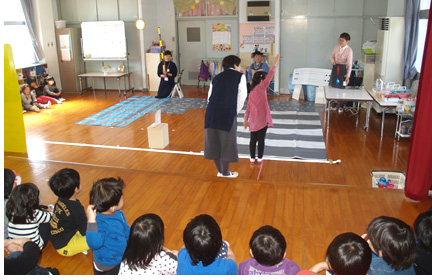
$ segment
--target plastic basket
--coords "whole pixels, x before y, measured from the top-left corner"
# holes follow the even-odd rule
[[[387,180],[390,179],[394,186],[394,189],[404,189],[405,185],[405,174],[401,172],[389,171],[373,171],[371,172],[372,180],[372,187],[374,188],[378,188],[378,183],[381,177],[383,177]]]

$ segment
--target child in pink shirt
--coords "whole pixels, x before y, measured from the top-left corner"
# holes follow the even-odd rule
[[[250,162],[255,164],[255,156],[256,144],[258,141],[258,163],[262,162],[264,150],[265,138],[267,127],[272,127],[273,124],[267,99],[267,89],[274,75],[276,67],[280,57],[279,53],[275,58],[274,62],[268,74],[262,71],[256,72],[253,77],[247,107],[244,118],[244,124],[245,130],[249,125],[249,130],[251,131],[250,148]]]

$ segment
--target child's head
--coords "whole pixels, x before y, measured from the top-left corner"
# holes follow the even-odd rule
[[[260,228],[254,232],[250,240],[249,244],[251,249],[251,253],[256,261],[262,265],[267,266],[272,266],[276,265],[282,261],[285,256],[286,252],[286,241],[284,237],[280,231],[272,226],[267,225]]]
[[[47,76],[45,79],[45,83],[50,85],[54,85],[55,83],[55,81],[53,77],[51,76]]]
[[[22,92],[27,95],[30,94],[31,88],[30,90],[30,85],[26,84],[24,84],[21,89]]]
[[[254,60],[256,63],[260,63],[262,61],[263,53],[257,50],[256,51],[252,53],[252,56]]]
[[[139,268],[146,268],[155,256],[163,250],[164,236],[164,224],[161,218],[155,214],[145,214],[135,220],[130,229],[129,239],[123,257],[123,261],[125,261],[129,267],[131,269],[135,270]]]
[[[237,70],[237,68],[239,68],[241,63],[241,59],[238,56],[234,55],[228,55],[223,59],[222,64],[223,69],[233,68]]]
[[[27,80],[31,87],[35,88],[39,85],[37,85],[37,81],[35,77],[29,77]]]
[[[425,248],[427,250],[432,253],[432,214],[431,210],[426,212],[422,213],[416,218],[414,225],[415,232],[419,241]]]
[[[4,199],[10,198],[9,197],[12,191],[15,181],[15,174],[12,170],[5,168],[4,169]]]
[[[416,257],[416,247],[414,235],[409,226],[404,222],[398,219],[391,217],[381,216],[371,221],[367,228],[367,236],[369,240],[369,244],[373,252],[384,259],[394,270],[407,269],[411,266]]]
[[[338,235],[330,244],[326,253],[327,261],[329,264],[329,268],[337,275],[366,275],[370,266],[372,258],[372,252],[367,242],[361,237],[353,233],[349,232]]]
[[[170,61],[172,58],[172,52],[168,50],[167,49],[164,53],[164,60],[166,61]]]
[[[54,194],[59,197],[67,200],[71,198],[74,194],[76,189],[80,190],[80,175],[76,170],[68,168],[64,168],[56,172],[49,180],[49,185]]]
[[[189,222],[184,231],[183,236],[183,240],[186,248],[191,258],[193,265],[197,265],[200,261],[204,266],[208,266],[215,260],[222,246],[222,236],[220,228],[217,222],[211,216],[204,214],[197,216]]]
[[[339,43],[341,47],[345,47],[349,42],[351,38],[349,34],[347,33],[342,33],[339,37]]]
[[[97,212],[101,213],[110,210],[114,211],[122,209],[123,204],[123,189],[125,185],[124,181],[120,177],[116,178],[106,178],[99,180],[94,183],[91,191],[90,192],[90,204],[94,206]]]
[[[253,76],[251,86],[251,90],[253,90],[253,88],[261,83],[266,78],[268,73],[263,71],[257,71]]]
[[[35,184],[29,183],[25,183],[15,187],[12,191],[9,199],[6,206],[6,215],[11,222],[15,224],[26,224],[26,220],[28,219],[32,220],[34,215],[34,210],[39,209],[39,190]]]

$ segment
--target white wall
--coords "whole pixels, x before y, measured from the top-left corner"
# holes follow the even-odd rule
[[[53,76],[56,81],[56,83],[61,89],[61,83],[58,59],[57,54],[57,46],[56,42],[55,33],[54,21],[58,19],[57,10],[57,4],[55,0],[33,0],[34,9],[35,15],[35,31],[39,40],[42,54],[46,63],[48,64],[48,69],[49,75]]]
[[[361,52],[362,44],[368,40],[376,40],[378,27],[371,22],[369,18],[374,18],[375,22],[378,22],[378,17],[387,15],[387,0],[283,0],[282,5],[281,28],[281,58],[280,93],[288,93],[289,76],[295,68],[308,67],[329,69],[331,65],[329,58],[334,47],[338,42],[339,35],[343,32],[348,32],[351,36],[350,46],[353,50],[354,54],[354,61],[361,58]]]

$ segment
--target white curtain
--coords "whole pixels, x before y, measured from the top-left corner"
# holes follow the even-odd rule
[[[34,29],[33,5],[32,0],[20,0],[22,5],[23,11],[25,17],[26,25],[28,28],[29,34],[31,38],[33,47],[33,53],[35,60],[36,61],[40,61],[42,60],[42,56],[38,48],[38,42]]]

